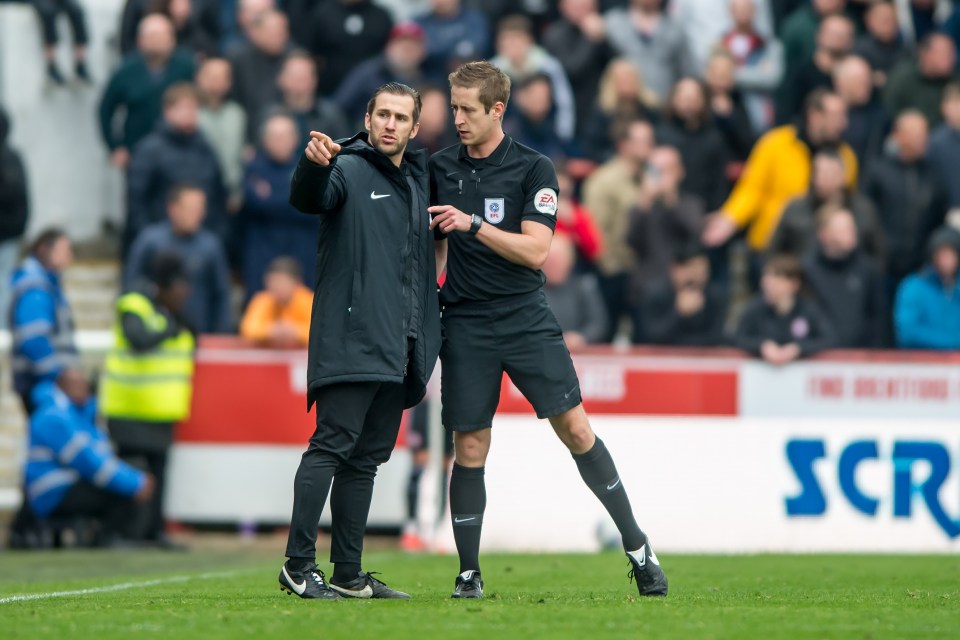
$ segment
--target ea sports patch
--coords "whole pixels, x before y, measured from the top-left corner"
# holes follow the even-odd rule
[[[534,206],[539,213],[550,216],[555,216],[557,211],[557,192],[550,188],[543,188],[536,193],[534,200]]]
[[[484,203],[484,219],[491,224],[497,225],[504,220],[505,198],[485,198]]]

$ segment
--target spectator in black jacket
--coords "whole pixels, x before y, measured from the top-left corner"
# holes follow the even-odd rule
[[[884,299],[882,275],[875,263],[858,248],[858,229],[852,212],[840,207],[828,205],[817,214],[817,239],[815,248],[803,258],[803,275],[807,288],[835,329],[838,348],[877,348],[885,345],[888,325],[889,311]]]
[[[503,128],[514,140],[535,150],[554,160],[562,159],[581,155],[573,142],[561,139],[556,130],[555,120],[556,112],[550,78],[544,74],[538,74],[523,79],[513,85],[513,107],[505,114]]]
[[[584,140],[591,158],[600,163],[606,162],[615,155],[616,140],[613,134],[616,122],[626,122],[638,119],[653,123],[659,119],[659,107],[656,95],[645,85],[641,74],[630,61],[624,58],[616,58],[609,63],[601,76],[596,103],[592,112]]]
[[[708,60],[705,74],[705,78],[709,91],[711,115],[725,141],[730,155],[728,164],[724,169],[727,180],[732,183],[738,178],[743,164],[749,156],[756,139],[742,93],[736,86],[736,62],[730,54],[722,50],[713,54]]]
[[[301,43],[317,56],[320,66],[320,91],[322,95],[332,95],[348,76],[359,64],[372,57],[379,55],[384,51],[393,22],[389,13],[371,0],[323,0],[317,2],[313,13],[312,34],[307,43]],[[354,113],[346,113],[351,119],[358,116]]]
[[[321,131],[336,139],[349,137],[353,132],[345,116],[338,106],[330,100],[317,97],[318,77],[316,63],[310,54],[302,50],[296,50],[288,54],[276,83],[281,95],[281,101],[263,116],[268,119],[272,114],[268,112],[281,109],[293,117],[299,129],[302,145],[306,146],[310,139],[310,131]],[[265,120],[258,123],[258,132],[263,126]]]
[[[281,11],[269,10],[261,13],[254,18],[249,31],[250,42],[240,47],[230,58],[233,71],[232,97],[243,107],[247,115],[247,143],[253,143],[257,138],[257,127],[262,120],[269,105],[279,101],[280,95],[277,83],[290,44],[287,18]]]
[[[780,92],[781,101],[778,107],[777,119],[780,123],[790,123],[801,111],[807,96],[817,88],[830,88],[832,83],[832,74],[838,62],[848,55],[853,48],[855,31],[852,21],[843,15],[830,15],[821,20],[817,33],[817,44],[812,58],[798,66],[794,73],[784,76]]]
[[[945,90],[941,107],[944,122],[932,132],[930,140],[929,155],[931,164],[939,170],[941,178],[949,192],[950,198],[949,205],[951,209],[960,209],[960,180],[957,179],[960,174],[960,83],[951,83]]]
[[[807,254],[815,244],[817,212],[825,206],[841,207],[853,213],[859,233],[858,247],[879,265],[885,262],[886,243],[883,230],[874,205],[871,200],[859,192],[848,189],[846,185],[846,169],[842,158],[836,151],[825,149],[818,152],[813,158],[810,189],[808,193],[790,201],[785,208],[767,249],[770,254],[789,254],[799,258]]]
[[[28,218],[28,201],[27,178],[21,156],[9,144],[10,121],[5,111],[0,106],[0,328],[5,328],[9,321],[10,291],[10,278],[16,266],[19,256],[20,242],[25,231]]]
[[[850,146],[856,155],[859,163],[858,174],[863,177],[874,160],[882,155],[885,141],[890,131],[891,121],[890,115],[874,87],[871,69],[866,60],[858,56],[851,55],[842,60],[833,70],[833,86],[835,90],[846,103],[848,123],[843,138]]]
[[[680,188],[685,192],[696,196],[702,200],[708,211],[716,210],[725,202],[728,191],[728,184],[723,170],[732,154],[711,116],[706,86],[702,81],[688,77],[680,80],[672,90],[663,122],[657,129],[656,136],[659,144],[674,147],[679,151],[685,168],[685,177]]]
[[[705,252],[694,243],[690,243],[675,250],[668,273],[658,279],[647,287],[641,300],[640,311],[645,320],[646,342],[657,345],[684,346],[719,346],[725,341],[723,332],[726,314],[725,299],[717,288],[710,284],[710,262]]]
[[[227,194],[218,160],[213,149],[198,129],[199,101],[194,85],[183,83],[167,89],[164,95],[163,120],[154,133],[144,139],[134,152],[127,181],[128,218],[124,238],[124,256],[131,243],[146,226],[165,220],[167,192],[176,184],[190,182],[199,186],[206,195],[206,215],[205,226],[212,231],[223,241],[227,240],[229,223],[226,213]]]
[[[607,315],[596,277],[592,274],[574,272],[576,249],[570,237],[562,233],[555,235],[542,268],[545,277],[544,294],[563,332],[564,341],[571,352],[582,350],[585,346],[602,342],[607,331]]]
[[[636,260],[631,279],[631,299],[634,304],[641,299],[645,287],[666,273],[677,247],[686,245],[701,235],[705,213],[703,202],[696,196],[683,191],[680,186],[684,178],[684,165],[678,151],[671,147],[658,147],[651,153],[642,182],[636,204],[630,211],[629,228],[627,242],[634,252]],[[644,317],[634,314],[634,342],[644,341]]]
[[[896,6],[892,0],[875,0],[867,10],[865,17],[865,32],[855,42],[853,53],[866,59],[872,69],[874,84],[878,87],[884,86],[890,73],[902,59],[906,52],[900,32]]]
[[[178,45],[204,57],[215,55],[220,51],[220,7],[219,0],[127,0],[121,17],[120,34],[120,50],[124,55],[133,50],[136,40],[137,25],[149,13],[159,13],[168,17],[174,25]]]
[[[802,273],[800,261],[791,256],[774,255],[765,263],[761,280],[761,293],[748,304],[741,317],[733,337],[734,344],[755,356],[759,356],[772,365],[780,366],[833,347],[836,341],[835,331],[816,303],[801,295]]]
[[[595,101],[601,76],[613,53],[606,42],[604,21],[598,10],[597,0],[561,0],[558,7],[562,16],[545,31],[542,41],[544,48],[562,64],[573,90],[577,117],[577,133],[581,136],[586,130]]]
[[[400,82],[409,86],[419,86],[424,80],[422,67],[426,53],[423,28],[415,22],[404,22],[396,25],[390,30],[389,40],[382,55],[369,59],[352,69],[336,91],[333,100],[341,109],[351,123],[359,121],[365,112],[369,97],[381,86],[390,82]]]
[[[937,170],[926,158],[928,143],[928,126],[924,115],[917,111],[906,111],[896,119],[893,135],[897,155],[880,158],[873,164],[863,184],[864,193],[876,204],[888,244],[887,274],[889,278],[888,293],[906,276],[924,265],[927,242],[932,232],[944,222],[949,204],[948,194]]]

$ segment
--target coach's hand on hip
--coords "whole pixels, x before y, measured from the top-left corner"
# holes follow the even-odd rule
[[[443,233],[448,234],[454,231],[458,231],[465,232],[470,231],[472,219],[471,215],[465,213],[450,205],[438,205],[429,207],[428,211],[433,217],[430,224],[430,229],[432,230],[438,227]]]
[[[341,146],[335,142],[327,135],[323,133],[311,130],[310,135],[311,139],[308,144],[305,150],[306,157],[312,162],[321,166],[329,166],[332,160],[341,149]]]

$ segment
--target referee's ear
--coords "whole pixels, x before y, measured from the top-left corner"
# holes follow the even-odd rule
[[[414,124],[409,137],[412,139],[416,137],[419,131],[420,125],[419,121],[418,122]]]
[[[502,120],[503,116],[505,112],[506,106],[503,102],[497,101],[491,106],[490,113],[494,120]]]

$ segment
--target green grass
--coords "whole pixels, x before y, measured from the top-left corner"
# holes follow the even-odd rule
[[[98,552],[0,553],[0,599],[14,595],[64,591],[183,576],[189,579],[124,590],[0,604],[0,638],[175,638],[384,639],[472,638],[477,640],[635,638],[817,638],[868,639],[903,638],[960,638],[960,556],[660,556],[670,580],[670,596],[665,599],[640,599],[626,578],[627,562],[620,555],[487,555],[483,564],[488,596],[484,601],[451,601],[449,595],[457,568],[455,558],[372,552],[364,558],[367,569],[381,571],[386,582],[415,595],[412,601],[310,602],[282,594],[276,582],[280,554],[196,552],[186,554]],[[235,571],[231,577],[211,577],[210,572]]]

